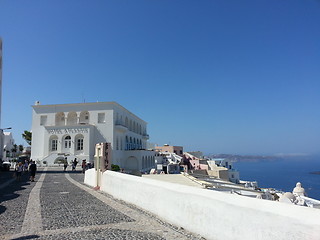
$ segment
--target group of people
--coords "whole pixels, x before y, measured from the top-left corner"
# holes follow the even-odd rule
[[[72,172],[73,171],[77,170],[76,169],[76,167],[78,163],[77,158],[75,158],[75,159],[71,161]],[[65,172],[68,166],[68,163],[67,158],[65,158],[64,165],[64,170]]]
[[[72,160],[70,164],[72,168],[72,171],[75,171],[76,169],[76,167],[78,163],[77,158],[73,159],[75,160]],[[87,166],[86,159],[85,159],[81,161],[83,162],[82,163],[81,165],[83,174],[87,168]],[[66,157],[64,163],[64,171],[66,171],[68,166],[68,162]]]
[[[15,173],[14,173],[17,180],[18,181],[20,181],[23,173],[29,172],[30,176],[30,181],[34,182],[35,178],[36,170],[37,172],[37,167],[35,161],[30,160],[30,161],[21,162],[17,162],[14,168],[15,169]]]

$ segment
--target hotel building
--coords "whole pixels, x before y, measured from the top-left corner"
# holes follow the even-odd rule
[[[96,144],[105,142],[111,145],[111,163],[118,165],[125,170],[137,171],[147,171],[154,167],[154,151],[146,151],[147,141],[150,137],[147,133],[147,123],[117,103],[113,102],[82,103],[70,104],[42,105],[38,102],[33,106],[32,121],[32,149],[31,158],[41,164],[48,165],[55,165],[59,160],[67,158],[68,162],[76,158],[79,162],[84,159],[88,162],[94,162],[95,148]]]

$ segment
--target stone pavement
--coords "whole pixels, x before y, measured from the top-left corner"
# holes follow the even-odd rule
[[[0,239],[85,239],[149,239],[153,240],[164,239],[204,239],[199,236],[190,233],[181,228],[168,224],[150,213],[144,211],[134,206],[113,198],[109,195],[95,190],[83,184],[84,174],[78,172],[64,172],[57,168],[50,168],[46,169],[40,168],[37,173],[35,182],[28,181],[28,174],[24,174],[20,182],[16,180],[12,181],[12,172],[8,174],[7,184],[0,183]]]

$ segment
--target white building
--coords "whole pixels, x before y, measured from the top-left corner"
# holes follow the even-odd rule
[[[155,154],[155,163],[158,174],[159,173],[162,171],[169,174],[176,173],[180,173],[180,165],[179,165],[182,159],[182,157],[174,153],[170,152],[162,152],[157,150]]]
[[[117,103],[113,102],[82,103],[72,104],[41,105],[37,101],[33,107],[32,122],[32,147],[31,158],[39,163],[50,165],[54,165],[56,160],[67,157],[69,162],[75,158],[79,161],[85,159],[89,162],[94,162],[95,146],[97,143],[106,142],[111,143],[112,153],[112,164],[118,165],[125,170],[148,170],[154,167],[154,152],[145,150],[149,136],[147,133],[147,123]]]
[[[230,160],[222,158],[214,158],[216,159],[208,160],[207,162],[211,170],[224,170],[220,168],[226,168],[224,169],[228,170],[228,175],[229,181],[233,182],[234,183],[239,183],[240,180],[239,173],[235,168],[234,170],[233,164]]]
[[[12,150],[14,147],[14,145],[15,143],[11,132],[4,132],[3,144],[3,161],[8,161],[12,156]]]

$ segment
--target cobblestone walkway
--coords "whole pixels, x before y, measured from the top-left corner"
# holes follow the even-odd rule
[[[50,169],[44,169],[36,174],[36,182],[29,182],[27,174],[23,176],[20,182],[16,181],[11,182],[0,190],[0,239],[98,239],[149,239],[153,240],[164,239],[204,239],[164,222],[153,215],[124,202],[114,199],[110,196],[104,193],[96,191],[84,185],[83,182],[84,174],[77,172],[67,172],[57,171]]]

